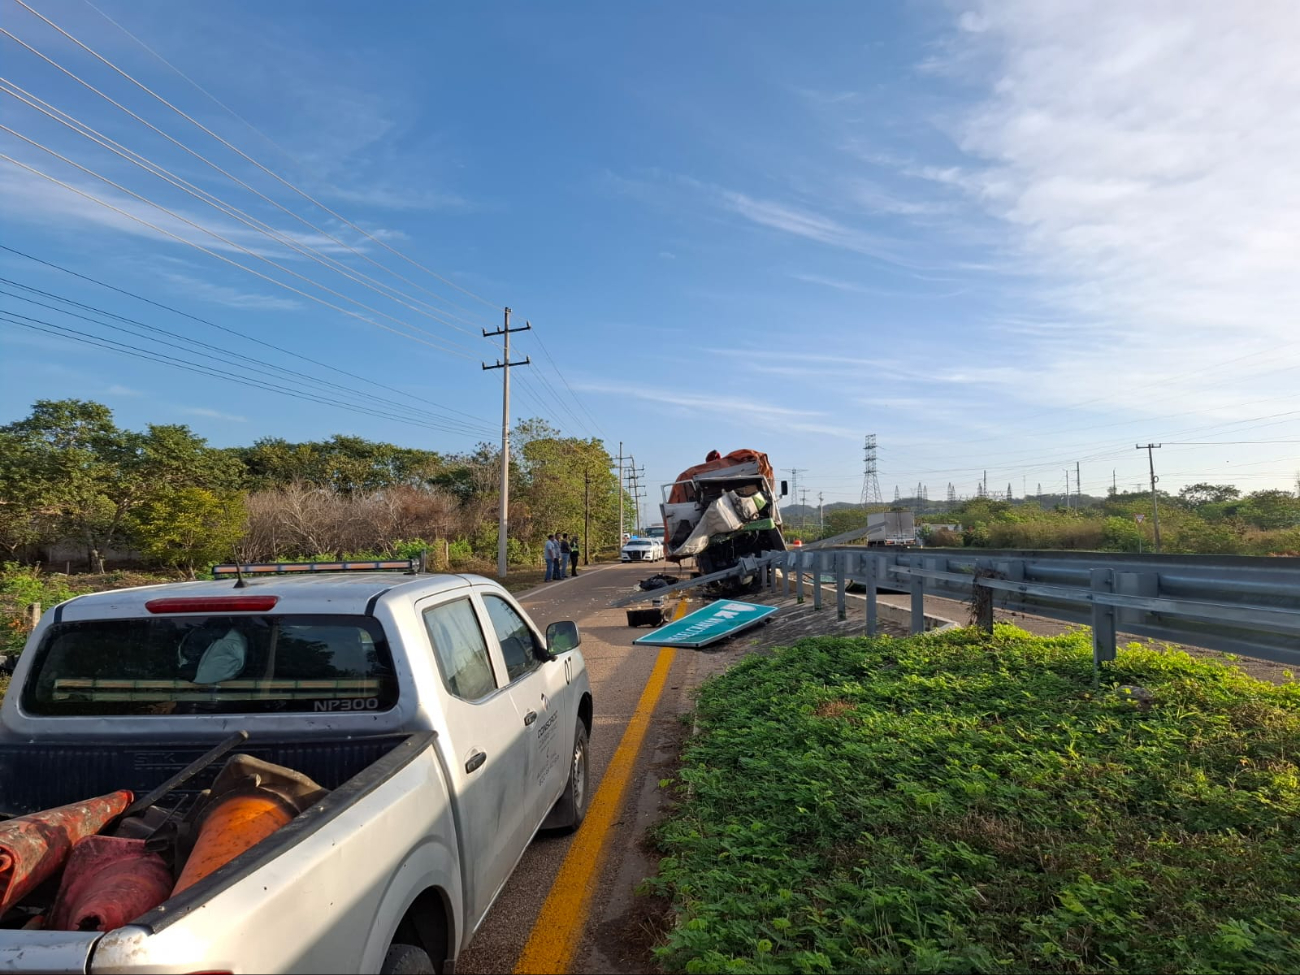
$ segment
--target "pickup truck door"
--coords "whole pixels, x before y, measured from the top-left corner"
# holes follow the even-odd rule
[[[529,778],[531,735],[520,719],[504,673],[492,661],[486,636],[469,596],[447,601],[437,597],[417,603],[442,677],[444,693],[440,697],[450,739],[442,745],[452,781],[455,818],[466,885],[466,904],[470,931],[478,925],[520,857],[532,833],[535,796]]]
[[[575,729],[576,714],[568,684],[570,671],[561,660],[551,660],[539,639],[517,609],[502,596],[489,592],[480,592],[492,630],[497,639],[510,682],[509,688],[521,721],[528,732],[529,776],[533,799],[530,834],[543,821],[566,785]]]

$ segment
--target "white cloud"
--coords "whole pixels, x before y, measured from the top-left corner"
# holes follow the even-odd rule
[[[97,227],[184,246],[189,243],[217,253],[240,255],[235,261],[263,271],[267,266],[256,258],[264,257],[279,261],[302,259],[302,255],[285,243],[244,224],[197,206],[190,210],[185,201],[177,202],[141,193],[168,209],[173,215],[95,181],[51,172],[72,190],[34,174],[6,167],[0,174],[0,202],[8,218],[21,219],[44,226],[56,225],[77,229]],[[289,242],[333,256],[363,249],[360,241],[351,241],[338,230],[330,230],[332,237],[312,231],[280,228],[270,225],[275,234]],[[386,232],[370,231],[377,239]]]
[[[163,273],[161,277],[175,286],[176,291],[189,297],[226,305],[237,309],[286,311],[301,308],[300,302],[289,298],[242,291],[238,289],[205,281],[188,275],[176,273]]]
[[[136,390],[117,384],[113,384],[104,392],[108,395],[112,395],[132,397],[136,397],[144,395],[141,391]]]
[[[1260,391],[1250,378],[1283,355],[1294,364],[1300,303],[1300,130],[1294,108],[1300,101],[1300,19],[1292,2],[1257,2],[1247,9],[1214,1],[1139,4],[1110,0],[1090,4],[998,1],[962,15],[952,51],[955,65],[988,65],[985,95],[956,128],[957,140],[972,162],[963,167],[914,167],[911,174],[959,188],[1002,223],[1021,267],[1037,279],[1036,306],[1009,325],[1039,362],[1002,383],[1025,397],[1058,405],[1101,393],[1124,398],[1129,409],[1143,410],[1151,381],[1162,380],[1162,413],[1171,399],[1188,410],[1234,416],[1232,404]],[[1068,358],[1057,353],[1048,322],[1072,337]],[[1272,377],[1264,391],[1294,389],[1294,374]],[[971,379],[1001,382],[996,372],[970,372]]]
[[[243,416],[225,413],[214,409],[203,407],[188,407],[182,409],[182,412],[191,415],[236,422],[247,422],[247,418]]]

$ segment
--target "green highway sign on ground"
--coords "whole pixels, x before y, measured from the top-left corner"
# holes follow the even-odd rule
[[[735,634],[767,618],[777,612],[778,607],[753,604],[735,601],[720,601],[689,614],[635,640],[633,644],[693,648],[703,647]]]

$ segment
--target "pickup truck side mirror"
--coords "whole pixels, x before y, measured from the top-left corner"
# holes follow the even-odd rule
[[[553,655],[557,655],[568,652],[578,647],[581,641],[580,633],[576,623],[569,620],[564,620],[550,623],[546,629],[547,646],[548,652]]]

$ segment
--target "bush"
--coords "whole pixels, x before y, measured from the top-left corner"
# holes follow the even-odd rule
[[[31,630],[28,608],[32,603],[40,603],[43,611],[76,595],[66,576],[43,574],[38,567],[22,566],[13,562],[0,564],[0,654],[20,654]]]
[[[953,530],[945,528],[940,528],[929,533],[926,543],[933,547],[961,547],[963,543],[962,536]]]
[[[1300,942],[1292,934],[1300,899],[1300,684],[1273,686],[1188,655],[1129,646],[1104,670],[1110,685],[1094,691],[1088,636],[1038,638],[1001,625],[991,638],[970,630],[900,640],[813,639],[744,660],[699,691],[698,732],[686,749],[678,779],[678,806],[658,829],[659,873],[646,887],[671,898],[676,918],[657,953],[665,970],[693,972],[1286,972],[1300,970]],[[1119,689],[1138,683],[1154,696],[1140,701]]]
[[[1142,546],[1142,535],[1136,523],[1127,518],[1111,516],[1104,520],[1102,530],[1103,545],[1106,549],[1124,552],[1138,552]]]
[[[470,542],[465,539],[457,539],[450,542],[448,549],[448,556],[452,565],[464,565],[474,560],[474,552]]]

